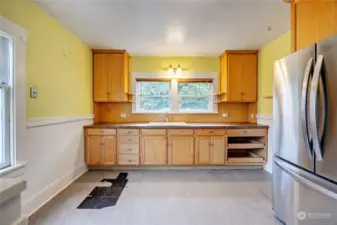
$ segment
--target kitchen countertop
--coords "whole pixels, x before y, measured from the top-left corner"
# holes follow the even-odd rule
[[[182,129],[187,128],[185,129],[192,128],[218,128],[233,129],[237,129],[239,128],[244,129],[269,128],[269,127],[265,125],[261,125],[253,123],[197,123],[175,124],[169,124],[170,122],[168,124],[158,125],[160,124],[142,123],[118,123],[120,124],[112,123],[100,123],[91,125],[87,125],[83,127],[86,128],[159,128],[163,129],[178,128]]]

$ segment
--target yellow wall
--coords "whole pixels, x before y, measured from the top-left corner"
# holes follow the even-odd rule
[[[92,55],[90,49],[78,38],[66,29],[58,22],[44,12],[34,4],[28,1],[16,0],[1,0],[2,16],[24,28],[28,31],[27,56],[26,72],[27,96],[27,118],[50,117],[92,114]],[[38,96],[35,100],[29,97],[29,86],[34,86],[38,88]]]
[[[264,99],[263,96],[272,96],[273,92],[273,71],[274,61],[275,61],[291,53],[291,36],[289,31],[266,45],[259,50],[259,63],[258,67],[259,71],[258,84],[258,94],[259,98],[258,103],[258,114],[272,114],[272,109],[273,99]]]
[[[219,58],[215,56],[213,57],[192,57],[194,56],[188,57],[167,57],[145,56],[133,56],[131,59],[131,72],[156,72],[163,71],[163,68],[168,67],[171,63],[174,68],[180,64],[182,68],[186,68],[189,69],[185,72],[220,72],[220,63]]]

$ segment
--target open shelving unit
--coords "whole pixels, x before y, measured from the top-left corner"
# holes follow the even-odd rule
[[[267,136],[260,136],[260,134],[255,134],[259,136],[254,136],[254,134],[247,134],[247,136],[228,136],[227,143],[227,148],[226,161],[228,165],[248,165],[252,164],[257,165],[262,165],[266,163],[267,159]]]

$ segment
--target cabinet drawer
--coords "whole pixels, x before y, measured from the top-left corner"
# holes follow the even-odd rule
[[[139,144],[137,143],[138,144],[133,144],[121,143],[120,145],[119,143],[118,149],[118,153],[121,154],[139,154]]]
[[[139,129],[118,129],[118,135],[129,136],[135,135],[139,135]]]
[[[176,135],[176,136],[183,135],[192,135],[194,134],[194,130],[192,129],[168,129],[168,131],[167,131],[169,136]]]
[[[123,165],[139,165],[139,155],[131,155],[123,154],[119,154],[118,157],[118,164]]]
[[[139,136],[119,136],[118,139],[119,143],[139,143]]]
[[[141,135],[166,135],[166,129],[141,129]]]
[[[87,134],[90,135],[116,135],[116,129],[87,129]]]
[[[224,135],[226,134],[226,130],[224,129],[196,129],[196,135]]]
[[[250,136],[254,137],[259,136],[265,136],[267,134],[267,130],[265,129],[229,129],[228,131],[227,129],[227,134],[229,137],[232,136]]]

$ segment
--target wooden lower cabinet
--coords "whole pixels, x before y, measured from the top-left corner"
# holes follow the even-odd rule
[[[197,136],[195,140],[196,152],[195,156],[195,160],[196,164],[201,165],[213,165],[211,164],[221,165],[225,163],[226,140],[224,136]]]
[[[140,156],[141,160],[141,164],[148,165],[163,165],[167,164],[167,140],[166,136],[142,136],[140,139],[140,148],[141,152]]]
[[[85,158],[86,164],[91,165],[100,165],[101,163],[101,156],[102,140],[101,136],[87,136],[86,139],[86,154]]]
[[[116,165],[137,166],[141,165],[148,166],[162,166],[166,165],[173,166],[190,166],[194,165],[215,166],[219,166],[223,165],[230,166],[247,166],[266,165],[268,157],[268,129],[264,128],[242,129],[181,129],[162,129],[120,130],[108,129],[93,129],[85,131],[85,161],[88,166],[111,166]]]
[[[226,138],[222,136],[223,137],[212,137],[211,140],[211,164],[216,164],[220,165],[225,163],[225,159],[226,143]]]
[[[193,165],[194,163],[194,137],[192,136],[170,136],[172,137],[168,137],[168,164],[171,165]]]
[[[86,138],[86,154],[85,158],[88,165],[115,165],[116,163],[116,137],[114,136],[90,136],[89,134]]]
[[[106,136],[102,137],[102,164],[105,165],[115,165],[117,161],[116,159],[117,154],[116,145],[116,136]]]

